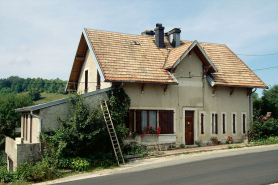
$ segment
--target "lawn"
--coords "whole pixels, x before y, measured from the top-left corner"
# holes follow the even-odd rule
[[[66,95],[64,94],[60,94],[48,93],[45,92],[41,93],[41,98],[33,103],[38,104],[40,104],[49,102],[60,99],[66,98],[68,97],[67,93]]]

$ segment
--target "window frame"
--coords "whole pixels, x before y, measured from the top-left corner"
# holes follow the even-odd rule
[[[237,126],[237,113],[235,112],[231,112],[231,131],[232,135],[236,135],[237,131],[237,128],[236,130]],[[235,118],[234,116],[235,114]]]

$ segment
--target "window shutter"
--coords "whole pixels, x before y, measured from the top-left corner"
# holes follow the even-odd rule
[[[134,110],[129,110],[129,117],[128,115],[129,119],[129,128],[133,133],[134,131]]]
[[[85,73],[85,92],[89,91],[88,90],[88,70],[86,70]]]
[[[203,126],[204,122],[203,124],[204,119],[204,115],[205,114],[201,113],[201,134],[204,134],[204,129],[203,127],[204,125]]]
[[[215,114],[215,134],[218,134],[218,114]]]
[[[141,123],[141,111],[140,110],[136,110],[136,131],[138,134],[142,134]]]
[[[173,128],[173,110],[159,110],[159,126],[161,126],[161,134],[172,134],[174,133]]]

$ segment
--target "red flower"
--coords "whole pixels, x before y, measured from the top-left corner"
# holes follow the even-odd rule
[[[146,135],[145,134],[145,132],[143,132],[142,136]]]
[[[154,133],[155,134],[157,134],[156,130]]]
[[[232,136],[231,138],[230,136],[230,140],[233,140]]]
[[[153,130],[153,127],[151,125],[150,129]]]
[[[157,131],[158,136],[160,133],[160,131]]]
[[[149,127],[146,128],[149,129]]]

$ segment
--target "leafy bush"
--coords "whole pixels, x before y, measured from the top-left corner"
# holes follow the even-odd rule
[[[85,158],[78,158],[80,157],[77,158],[72,160],[72,164],[71,166],[74,170],[81,171],[85,171],[89,169],[91,165],[89,160]]]
[[[30,181],[34,181],[38,182],[39,181],[50,180],[56,177],[57,175],[57,171],[55,168],[55,166],[51,165],[48,163],[44,161],[41,161],[34,164],[34,162],[26,163],[28,162],[21,163],[16,172],[19,179]]]
[[[261,118],[261,123],[258,119],[254,121],[251,123],[249,133],[252,141],[253,140],[261,140],[266,139],[270,137],[278,136],[278,121],[275,119],[271,118],[266,120],[262,119]]]

